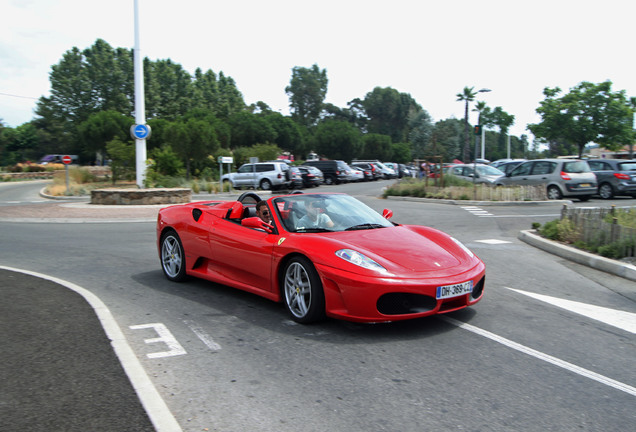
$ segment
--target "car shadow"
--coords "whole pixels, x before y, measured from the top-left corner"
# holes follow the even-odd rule
[[[201,319],[222,315],[231,316],[247,324],[300,339],[320,339],[322,343],[345,344],[358,344],[381,343],[389,341],[424,339],[456,330],[456,326],[437,316],[433,316],[408,320],[373,324],[351,322],[328,318],[320,322],[307,325],[299,324],[291,320],[283,304],[274,302],[257,295],[223,285],[195,278],[188,278],[185,282],[177,283],[166,280],[161,270],[134,274],[131,279],[150,289],[170,295],[176,296],[201,305],[210,309],[210,313],[204,314]],[[469,308],[447,314],[448,316],[464,322],[469,322],[476,313],[474,309]],[[188,319],[197,319],[196,315],[189,315]],[[324,338],[327,333],[330,338]]]

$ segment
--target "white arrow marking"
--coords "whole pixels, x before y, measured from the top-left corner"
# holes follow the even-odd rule
[[[636,314],[632,313],[603,307],[547,296],[506,287],[508,289],[567,310],[627,331],[636,335]]]

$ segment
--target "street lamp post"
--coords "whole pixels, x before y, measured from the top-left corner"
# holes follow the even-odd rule
[[[474,200],[476,200],[476,178],[477,176],[476,163],[478,147],[477,142],[477,136],[475,136],[475,142],[474,159],[473,180]],[[481,126],[482,151],[482,159],[484,156],[484,129],[482,124]],[[483,88],[478,91],[478,93],[483,93],[492,91],[489,89]]]
[[[481,131],[481,158],[485,160],[485,129],[482,124]],[[485,88],[478,91],[482,93],[489,92],[492,90],[488,89]]]

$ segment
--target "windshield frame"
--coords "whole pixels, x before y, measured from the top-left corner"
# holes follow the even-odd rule
[[[272,205],[282,226],[285,231],[297,233],[338,232],[343,232],[352,227],[364,225],[366,229],[379,229],[391,227],[395,225],[380,214],[352,196],[346,194],[330,193],[313,193],[309,194],[297,194],[274,197],[271,200]],[[299,225],[299,221],[308,213],[307,206],[311,201],[314,208],[317,201],[322,213],[326,214],[333,223],[333,226],[316,226],[312,227]]]

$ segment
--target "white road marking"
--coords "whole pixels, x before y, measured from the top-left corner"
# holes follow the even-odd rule
[[[483,240],[475,240],[475,242],[483,243],[488,244],[494,244],[492,245],[499,244],[507,244],[512,243],[511,241],[507,241],[496,239],[485,239]]]
[[[583,303],[519,290],[508,287],[505,288],[567,310],[624,330],[636,335],[636,313],[632,313]]]
[[[491,213],[478,207],[474,206],[463,206],[460,208],[462,208],[477,216],[481,217],[484,216],[493,216]]]
[[[160,358],[187,354],[186,350],[182,347],[176,339],[163,323],[153,323],[151,324],[146,324],[130,326],[129,329],[136,330],[149,328],[153,328],[160,337],[147,339],[143,340],[147,344],[160,342],[164,343],[169,347],[169,351],[158,352],[147,354],[147,358]]]
[[[636,388],[586,369],[541,352],[504,338],[482,329],[446,316],[441,315],[441,319],[451,324],[489,339],[508,347],[536,358],[598,382],[629,394],[636,397]]]
[[[217,343],[202,329],[193,321],[183,321],[207,347],[213,351],[217,351],[221,350],[221,346]]]
[[[541,214],[531,215],[521,214],[519,215],[493,215],[493,218],[525,218],[534,217],[548,217],[552,218],[562,216],[559,214]]]

